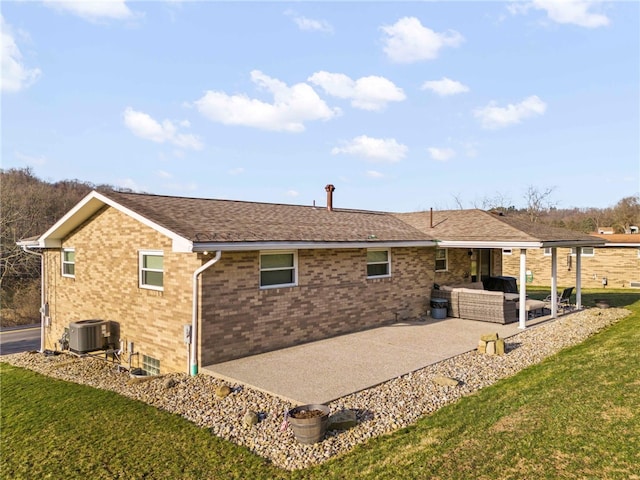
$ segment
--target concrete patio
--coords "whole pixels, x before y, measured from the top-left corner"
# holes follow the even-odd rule
[[[257,355],[203,367],[200,371],[234,383],[244,384],[280,397],[295,404],[326,403],[449,358],[475,349],[481,334],[497,332],[502,339],[520,332],[517,323],[505,325],[454,318],[448,318],[443,320],[429,320],[422,322],[401,323],[336,337]],[[546,321],[549,315],[527,321],[527,327]]]

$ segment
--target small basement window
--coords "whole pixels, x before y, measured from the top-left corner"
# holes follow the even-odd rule
[[[386,277],[390,276],[390,251],[386,249],[384,250],[367,250],[367,278]]]
[[[297,283],[297,256],[295,252],[271,252],[260,254],[260,288],[271,288],[295,286]]]
[[[160,362],[159,360],[143,354],[143,363],[142,367],[145,372],[149,375],[160,375]]]
[[[62,276],[74,278],[75,276],[75,249],[71,248],[64,248],[62,251]]]
[[[503,255],[512,255],[512,249],[510,248],[504,248],[502,251]]]
[[[164,273],[163,268],[163,252],[159,251],[141,251],[139,254],[139,284],[140,288],[144,288],[163,291],[163,277]]]

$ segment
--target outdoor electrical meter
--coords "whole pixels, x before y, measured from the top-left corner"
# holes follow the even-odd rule
[[[184,325],[184,343],[187,344],[191,344],[191,338],[192,326],[190,325]]]

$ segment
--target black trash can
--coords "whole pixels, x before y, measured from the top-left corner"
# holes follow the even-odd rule
[[[446,319],[447,315],[448,300],[443,298],[432,298],[430,302],[431,310],[431,317],[434,319]]]

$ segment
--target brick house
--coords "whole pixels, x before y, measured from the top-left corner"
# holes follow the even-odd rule
[[[606,240],[605,244],[596,247],[584,248],[582,252],[582,286],[588,288],[600,288],[604,287],[621,288],[640,288],[640,233],[629,234],[593,233],[593,237]],[[549,285],[550,279],[548,274],[551,262],[551,253],[550,248],[532,252],[528,260],[528,281],[530,285]],[[575,248],[562,248],[557,251],[560,260],[557,275],[558,282],[562,285],[570,286],[575,284],[576,253]],[[503,271],[505,275],[514,274],[519,268],[517,256],[512,255],[512,251],[508,249],[502,254]]]
[[[421,316],[434,276],[435,239],[389,214],[354,210],[173,197],[138,194],[92,192],[36,241],[26,242],[43,250],[43,303],[46,307],[46,317],[43,321],[43,348],[55,348],[71,322],[87,319],[104,319],[116,323],[125,350],[131,341],[143,364],[162,371],[183,371],[189,366],[206,365]],[[185,341],[185,328],[194,324],[197,328],[192,351]]]
[[[93,319],[107,320],[118,328],[110,347],[126,355],[134,348],[141,367],[152,372],[189,371],[196,375],[199,367],[277,349],[424,316],[434,282],[462,282],[502,273],[501,248],[538,248],[599,243],[593,237],[583,238],[567,231],[532,232],[530,226],[510,224],[508,220],[480,210],[402,214],[333,208],[333,186],[327,185],[327,207],[287,205],[113,192],[91,192],[42,236],[20,242],[25,250],[42,253],[42,350],[62,347],[72,323]]]

